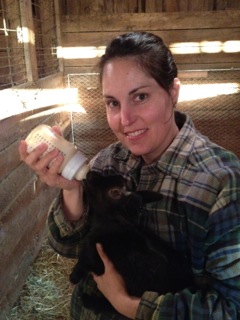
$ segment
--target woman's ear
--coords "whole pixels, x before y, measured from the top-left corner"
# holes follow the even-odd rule
[[[172,98],[173,104],[173,105],[177,105],[175,104],[179,101],[178,100],[180,89],[180,80],[178,78],[174,78],[172,86],[170,89],[170,94]]]

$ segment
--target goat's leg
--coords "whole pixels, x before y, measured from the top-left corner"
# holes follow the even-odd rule
[[[71,283],[73,284],[77,284],[81,279],[82,278],[86,275],[87,275],[87,272],[82,268],[82,264],[79,260],[74,267],[69,277]]]
[[[94,295],[82,294],[81,298],[84,307],[91,310],[95,313],[97,314],[99,313],[114,312],[118,313],[117,312],[105,297],[103,296]]]

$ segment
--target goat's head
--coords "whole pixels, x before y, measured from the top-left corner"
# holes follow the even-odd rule
[[[125,181],[123,177],[119,175],[112,175],[104,176],[94,171],[89,171],[84,182],[84,189],[86,198],[89,205],[90,209],[95,212],[114,215],[121,213],[121,215],[126,214],[129,218],[129,215],[133,217],[138,215],[137,214],[144,202],[151,202],[160,200],[160,196],[158,193],[146,191],[141,191],[131,192],[127,191]]]

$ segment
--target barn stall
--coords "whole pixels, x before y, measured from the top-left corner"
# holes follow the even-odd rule
[[[50,188],[36,180],[34,173],[19,160],[18,145],[36,125],[43,123],[60,126],[65,136],[76,144],[90,158],[100,149],[115,140],[106,123],[98,77],[95,66],[107,43],[115,35],[133,30],[149,31],[160,35],[171,49],[179,68],[179,75],[182,85],[178,108],[190,114],[199,130],[217,143],[231,150],[240,157],[240,126],[240,0],[127,0],[121,1],[93,0],[89,1],[73,0],[0,0],[1,23],[0,32],[0,95],[1,99],[0,120],[0,192],[1,198],[0,209],[0,319],[6,319],[12,307],[21,293],[21,289],[29,282],[29,272],[44,259],[46,268],[54,258],[55,271],[57,262],[64,265],[64,261],[52,253],[52,258],[43,254],[51,251],[45,244],[46,232],[45,224],[48,208],[58,191]],[[47,315],[33,306],[33,314],[28,310],[29,317],[16,315],[20,319],[48,319]],[[67,315],[61,314],[56,319],[67,319]],[[60,291],[59,302],[66,291]],[[54,319],[53,315],[49,313],[49,320]],[[59,277],[66,277],[62,274],[56,272]],[[51,298],[56,305],[56,296]]]

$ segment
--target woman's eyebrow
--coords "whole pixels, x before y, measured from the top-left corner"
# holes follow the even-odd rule
[[[132,95],[133,94],[139,90],[149,87],[149,85],[144,85],[140,86],[131,90],[128,94],[128,95]],[[103,98],[112,99],[116,99],[115,97],[109,94],[103,94],[102,96]]]
[[[112,99],[116,99],[112,96],[107,94],[103,94],[102,96],[103,98]]]
[[[139,90],[149,87],[149,85],[144,85],[140,86],[134,89],[129,92],[129,95],[131,95],[138,91]]]

